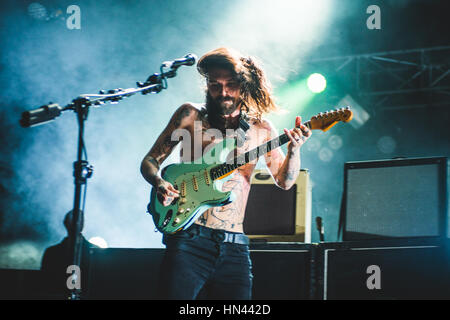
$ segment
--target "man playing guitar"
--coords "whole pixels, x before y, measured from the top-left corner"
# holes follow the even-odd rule
[[[182,162],[196,161],[196,152],[189,152],[200,146],[195,144],[201,143],[202,152],[220,140],[217,136],[209,134],[213,128],[226,136],[230,129],[237,130],[243,113],[249,117],[250,128],[245,132],[245,142],[236,149],[238,154],[254,148],[276,137],[278,133],[269,122],[261,117],[277,109],[268,82],[262,69],[252,57],[245,57],[232,49],[220,48],[207,53],[199,59],[197,69],[206,80],[206,103],[202,105],[191,103],[185,103],[176,110],[168,124],[143,160],[141,166],[141,174],[157,191],[157,198],[164,206],[168,206],[180,197],[180,190],[159,175],[160,166],[170,154],[179,141],[173,141],[172,134],[177,130],[188,130],[191,141],[183,141],[183,145],[192,147],[183,149]],[[251,264],[248,247],[249,242],[243,231],[244,213],[251,185],[250,179],[257,162],[256,159],[236,169],[230,179],[223,184],[223,191],[232,190],[236,198],[230,203],[219,207],[208,208],[188,229],[172,234],[165,234],[163,240],[167,248],[159,279],[159,287],[161,298],[172,299],[193,299],[197,298],[220,299],[250,299],[252,283]],[[277,186],[286,190],[292,187],[300,171],[300,148],[311,135],[311,131],[301,123],[301,117],[296,117],[294,130],[283,129],[289,140],[286,157],[279,147],[265,153],[265,162]],[[199,136],[199,129],[203,138],[199,141],[193,138]]]

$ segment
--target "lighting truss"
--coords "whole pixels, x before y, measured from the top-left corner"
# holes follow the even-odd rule
[[[318,58],[305,61],[306,67],[327,72],[327,78],[331,73],[350,94],[358,96],[366,106],[370,106],[372,110],[399,108],[442,107],[450,107],[450,46],[441,46],[437,47],[383,52],[325,58]]]

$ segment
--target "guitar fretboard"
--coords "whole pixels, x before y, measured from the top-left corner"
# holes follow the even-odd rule
[[[239,155],[231,159],[230,160],[215,167],[210,170],[211,175],[211,179],[215,180],[248,163],[256,159],[270,151],[279,147],[290,141],[288,136],[284,132],[283,134],[245,153]],[[311,123],[309,120],[302,124],[311,129]]]

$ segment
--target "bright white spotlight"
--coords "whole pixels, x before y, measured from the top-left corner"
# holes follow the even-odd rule
[[[98,247],[103,248],[108,248],[108,245],[106,241],[102,238],[97,236],[98,237],[93,237],[88,240],[91,243],[98,246]]]
[[[339,1],[329,0],[316,0],[312,1],[304,0],[291,1],[287,0],[276,1],[272,0],[250,0],[246,1],[226,1],[231,5],[222,5],[223,15],[230,19],[221,19],[208,33],[208,37],[203,40],[208,48],[215,46],[213,38],[220,38],[222,43],[227,43],[227,45],[247,54],[258,57],[263,61],[267,62],[264,68],[268,75],[279,75],[283,78],[287,78],[292,71],[300,72],[304,57],[309,56],[309,51],[317,47],[318,39],[321,39],[331,26],[330,22],[335,14],[335,7],[339,5]]]
[[[326,80],[324,76],[318,73],[314,73],[309,76],[307,80],[307,85],[310,90],[315,93],[319,93],[325,90],[326,86]]]

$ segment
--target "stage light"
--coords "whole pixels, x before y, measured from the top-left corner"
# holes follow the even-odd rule
[[[102,238],[97,236],[98,237],[93,237],[88,240],[91,243],[98,246],[98,247],[103,248],[108,248],[108,245],[106,241]]]
[[[318,73],[314,73],[309,76],[307,80],[307,85],[310,91],[314,92],[315,93],[319,93],[325,90],[327,84],[324,76]]]

